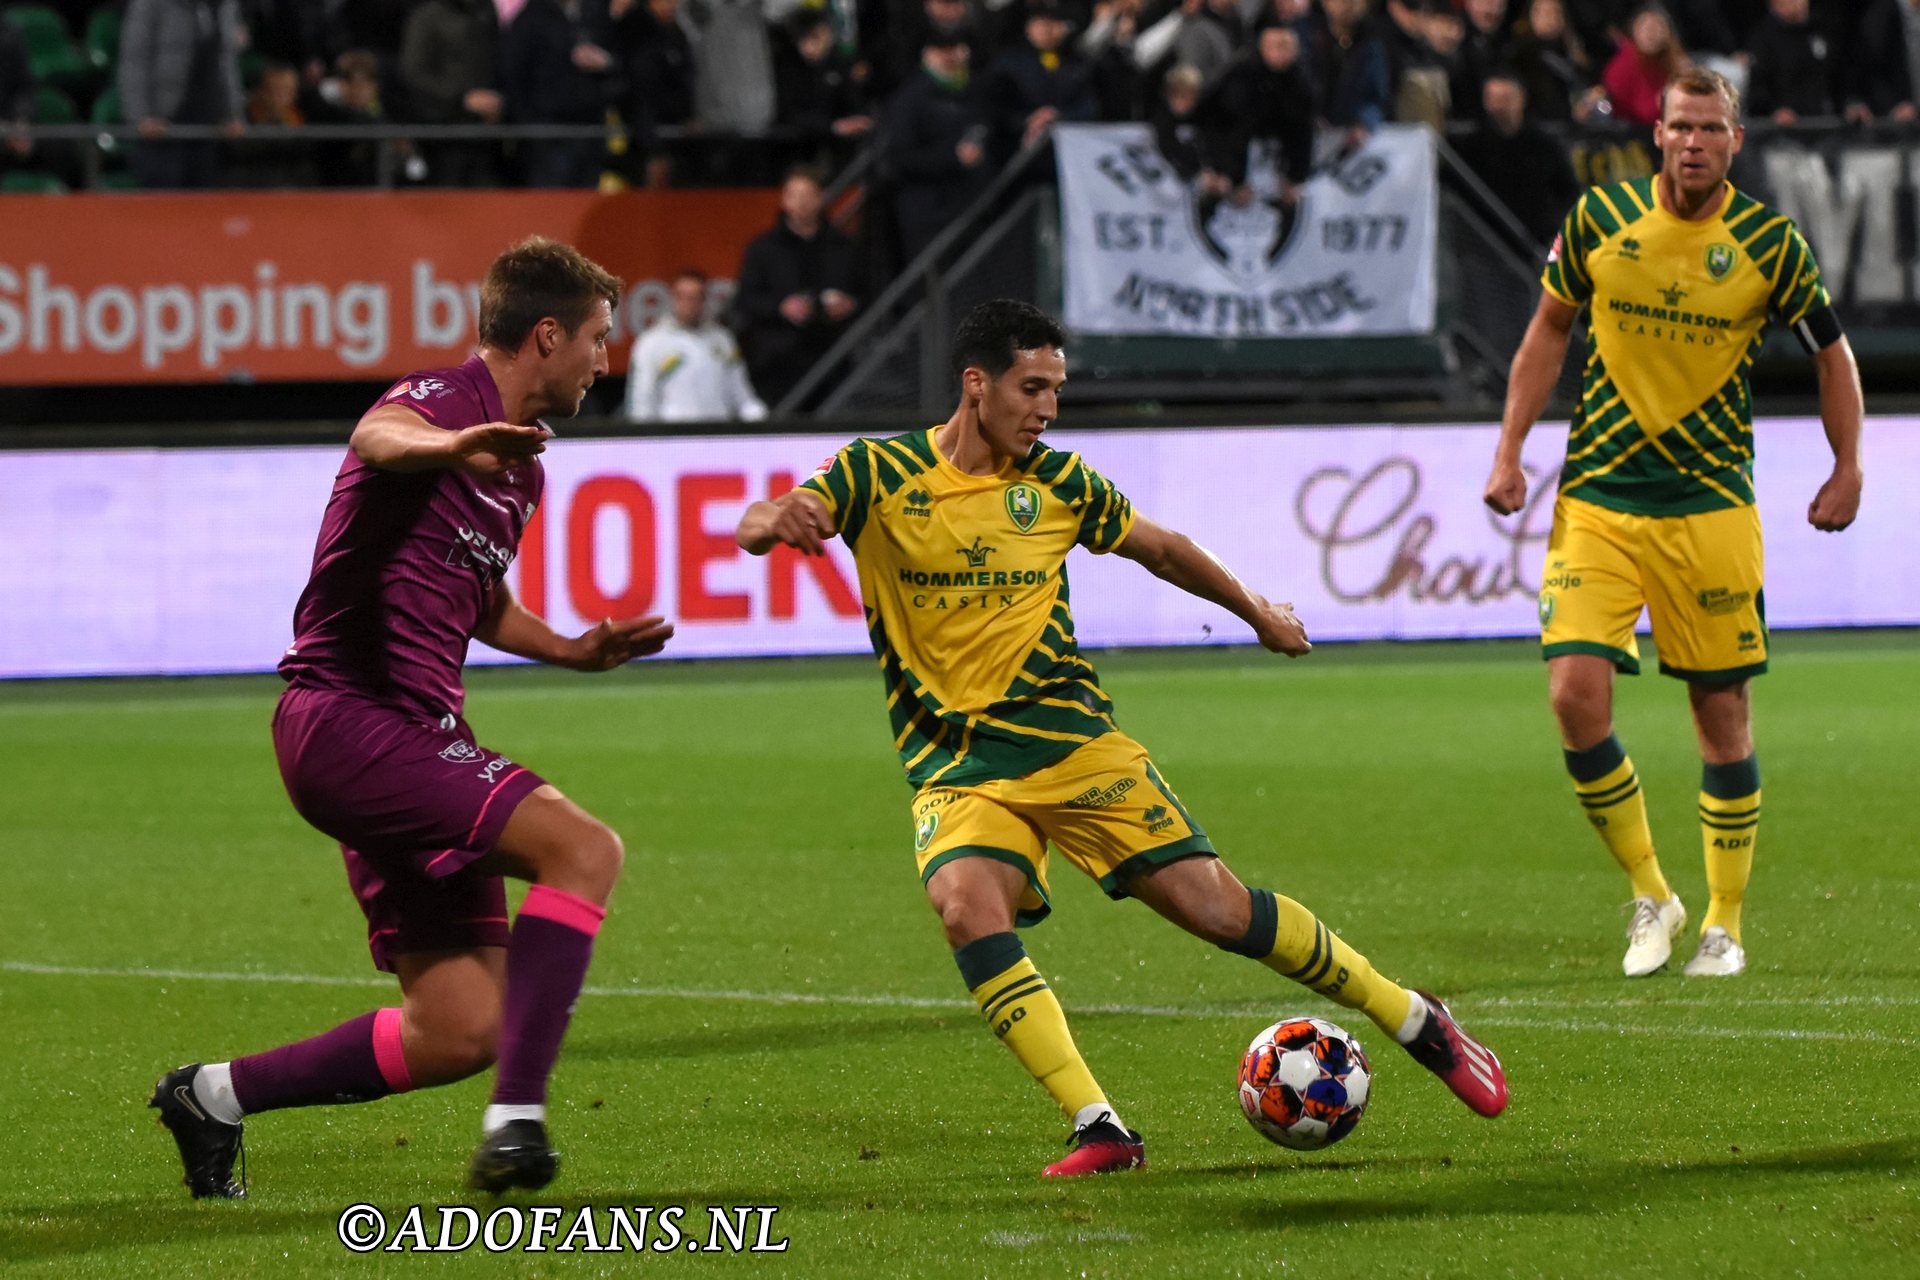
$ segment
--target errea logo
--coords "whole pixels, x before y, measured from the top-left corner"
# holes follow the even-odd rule
[[[905,494],[903,511],[903,515],[929,519],[931,514],[932,495],[922,489],[917,488]]]

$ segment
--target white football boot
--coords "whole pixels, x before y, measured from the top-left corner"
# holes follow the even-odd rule
[[[1686,964],[1683,972],[1687,976],[1735,976],[1745,971],[1746,963],[1743,947],[1718,925],[1705,929],[1695,957]]]
[[[1629,945],[1622,962],[1623,974],[1628,977],[1648,976],[1665,966],[1671,958],[1672,943],[1684,927],[1687,919],[1685,909],[1679,898],[1675,895],[1658,904],[1650,897],[1636,897],[1631,904],[1633,912],[1628,931]]]

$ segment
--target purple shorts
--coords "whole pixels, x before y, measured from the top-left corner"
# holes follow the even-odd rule
[[[273,738],[282,777],[295,808],[311,825],[340,842],[351,886],[368,920],[369,946],[376,967],[392,971],[394,955],[409,952],[507,945],[509,925],[502,879],[473,870],[468,865],[492,849],[518,804],[545,781],[531,770],[478,746],[463,720],[448,728],[358,694],[292,684],[282,695],[273,720]]]

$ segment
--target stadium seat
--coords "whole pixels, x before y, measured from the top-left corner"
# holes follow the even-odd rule
[[[98,125],[113,125],[123,123],[119,92],[116,86],[109,85],[94,101],[90,114],[91,123]]]
[[[59,13],[48,6],[37,4],[8,4],[3,15],[22,35],[34,75],[41,83],[62,86],[82,84],[92,76],[92,69],[76,48]]]
[[[11,171],[0,176],[0,194],[64,194],[67,190],[65,183],[55,175],[31,171]]]
[[[43,85],[33,92],[33,116],[35,123],[49,125],[80,123],[81,118],[75,103],[71,96],[59,89]]]
[[[99,170],[93,175],[92,190],[118,190],[135,189],[138,185],[128,170],[128,146],[125,141],[109,136],[103,132],[96,140],[101,159]],[[110,83],[94,101],[88,117],[93,125],[109,126],[123,123],[118,88]]]
[[[109,76],[117,63],[123,16],[122,11],[116,7],[96,9],[89,20],[84,39],[86,55],[96,72],[103,76]]]

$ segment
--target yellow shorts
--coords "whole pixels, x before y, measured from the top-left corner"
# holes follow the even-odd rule
[[[1762,531],[1757,509],[1751,506],[1669,517],[1641,516],[1562,496],[1557,499],[1539,601],[1544,658],[1587,653],[1609,658],[1622,673],[1638,674],[1641,666],[1633,630],[1644,605],[1649,613],[1662,673],[1702,684],[1733,683],[1767,671],[1768,637],[1764,619]]]
[[[1212,845],[1153,766],[1143,746],[1117,730],[1098,737],[1057,762],[1019,779],[995,780],[969,787],[926,786],[912,800],[916,859],[923,885],[946,863],[962,857],[986,857],[1021,869],[1029,882],[1017,911],[1020,925],[1035,924],[1051,911],[1047,874],[1049,840],[1067,860],[1098,881],[1112,899],[1126,898],[1125,882],[1137,872],[1196,854],[1213,855]]]

